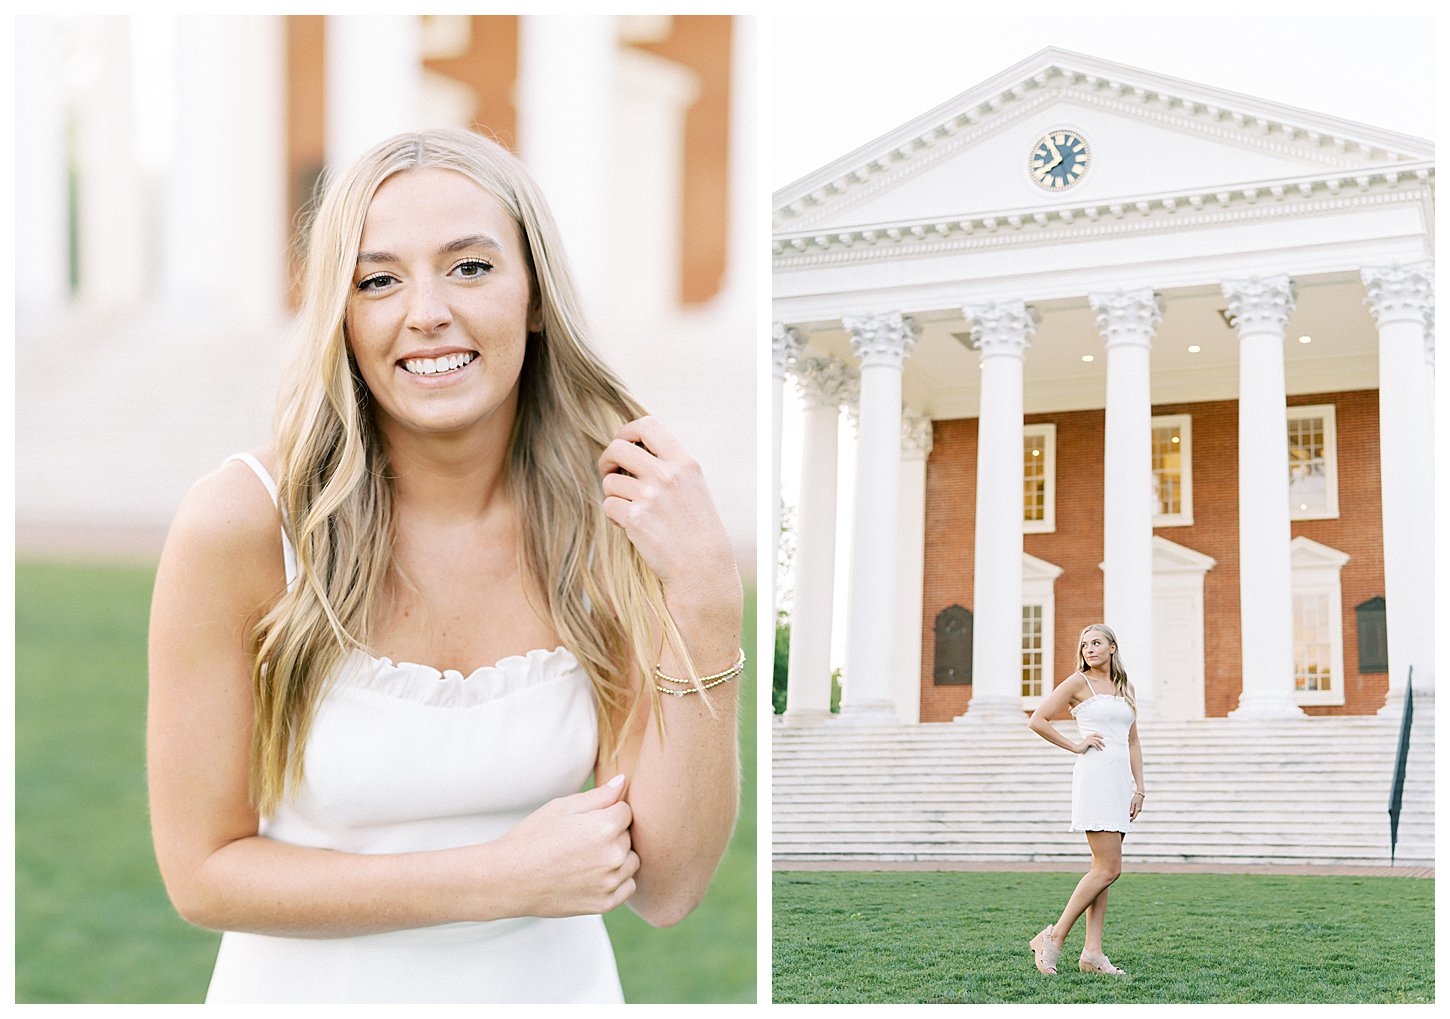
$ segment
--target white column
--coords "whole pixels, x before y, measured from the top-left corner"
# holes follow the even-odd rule
[[[148,265],[145,187],[134,154],[134,129],[130,35],[127,18],[106,16],[86,19],[78,26],[84,41],[82,72],[85,79],[75,99],[76,208],[79,274],[78,299],[92,308],[135,308],[147,294],[147,281],[135,278]]]
[[[981,353],[973,591],[973,627],[972,696],[966,711],[957,720],[978,724],[1021,724],[1024,719],[1021,692],[1021,647],[1023,483],[1023,362],[1025,350],[1036,328],[1035,315],[1022,301],[964,308],[976,346]]]
[[[1104,621],[1114,632],[1134,686],[1139,717],[1152,718],[1155,698],[1153,675],[1152,562],[1153,499],[1151,433],[1150,343],[1163,314],[1162,299],[1149,289],[1092,295],[1089,300],[1107,349],[1104,454]]]
[[[610,196],[624,186],[610,171],[615,113],[617,59],[619,48],[616,15],[525,16],[519,20],[519,65],[516,89],[518,152],[545,195],[562,236],[570,267],[579,285],[584,308],[591,309],[608,299],[607,289],[618,274],[611,253],[609,216],[600,214],[618,201]]]
[[[14,261],[16,316],[46,316],[70,300],[69,282],[67,96],[56,72],[67,63],[64,24],[53,18],[23,17],[15,19],[15,138],[22,141],[13,147],[15,162],[15,238],[17,249],[25,254]]]
[[[903,415],[900,503],[900,514],[896,545],[897,568],[896,635],[893,644],[896,662],[893,669],[893,699],[898,720],[912,725],[920,721],[920,683],[923,631],[922,619],[924,566],[926,463],[933,441],[932,422],[929,417],[913,413]]]
[[[772,450],[771,473],[771,557],[772,571],[778,568],[781,500],[781,452],[784,388],[787,372],[798,357],[803,346],[802,336],[799,331],[782,323],[774,323],[772,347]]]
[[[161,263],[164,299],[181,313],[223,314],[228,320],[271,319],[284,313],[286,229],[287,225],[285,135],[279,126],[286,78],[284,25],[281,17],[209,17],[176,18],[175,139],[164,208]],[[225,238],[228,272],[219,272],[214,260],[199,255],[217,248],[219,238]],[[253,285],[237,286],[236,279],[254,280]]]
[[[788,668],[787,706],[782,720],[787,724],[819,723],[830,717],[831,645],[834,605],[839,407],[851,378],[848,367],[832,357],[802,357],[792,367],[804,408],[801,469],[797,523],[793,610]]]
[[[864,722],[894,722],[892,695],[893,644],[896,588],[895,554],[900,470],[902,369],[918,333],[912,323],[899,312],[843,319],[855,352],[860,359],[859,431],[847,654],[850,670],[843,679],[842,719]]]
[[[1293,639],[1285,379],[1283,351],[1285,328],[1294,305],[1294,291],[1288,276],[1280,276],[1223,283],[1231,319],[1239,335],[1239,563],[1241,598],[1242,691],[1238,705],[1229,715],[1236,718],[1304,717],[1294,700]]]
[[[326,157],[329,168],[343,168],[375,144],[394,134],[418,129],[421,106],[419,99],[422,81],[420,15],[328,15],[325,27],[326,97]]]
[[[1379,330],[1379,413],[1386,614],[1389,661],[1389,693],[1382,713],[1398,714],[1402,707],[1407,674],[1412,666],[1415,697],[1433,696],[1434,615],[1434,561],[1433,462],[1425,445],[1433,430],[1433,413],[1424,396],[1427,389],[1426,337],[1433,292],[1433,265],[1424,261],[1413,265],[1365,269],[1362,273],[1369,305]]]

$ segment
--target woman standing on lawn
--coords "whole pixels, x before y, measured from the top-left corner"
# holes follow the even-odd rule
[[[1104,624],[1093,624],[1084,629],[1079,637],[1077,671],[1057,685],[1033,713],[1027,724],[1047,741],[1079,755],[1074,767],[1071,829],[1085,832],[1092,855],[1092,867],[1079,882],[1057,923],[1043,929],[1031,942],[1038,970],[1055,976],[1057,960],[1067,935],[1080,915],[1087,913],[1085,944],[1078,967],[1085,972],[1124,974],[1103,953],[1102,942],[1109,887],[1120,875],[1122,840],[1144,804],[1142,765],[1133,688],[1124,669],[1113,632]],[[1082,738],[1076,743],[1059,733],[1048,720],[1066,708],[1076,717]]]
[[[176,909],[194,924],[224,931],[208,1001],[620,1001],[620,985],[601,914],[624,902],[655,926],[676,923],[702,899],[732,830],[739,792],[734,686],[711,691],[739,675],[742,594],[732,552],[697,465],[591,353],[556,229],[531,179],[508,151],[468,131],[432,131],[387,139],[327,185],[309,232],[299,358],[278,412],[275,447],[234,458],[192,488],[174,524],[157,574],[151,623],[148,746],[153,831],[159,866]]]

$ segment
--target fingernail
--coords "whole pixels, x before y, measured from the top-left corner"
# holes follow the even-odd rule
[[[625,780],[625,775],[620,774],[611,779],[607,784],[607,788],[617,788],[621,786]]]

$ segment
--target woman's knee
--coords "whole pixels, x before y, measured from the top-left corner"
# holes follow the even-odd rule
[[[1121,861],[1110,859],[1095,859],[1093,863],[1092,868],[1098,879],[1108,885],[1116,881],[1121,873]]]

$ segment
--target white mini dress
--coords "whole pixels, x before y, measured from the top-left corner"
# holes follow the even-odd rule
[[[597,755],[597,715],[589,677],[566,648],[532,651],[465,674],[351,652],[326,685],[304,753],[304,781],[259,828],[259,834],[281,842],[349,853],[399,853],[447,849],[495,840],[551,798],[577,793],[592,773]],[[295,938],[231,932],[223,934],[207,1002],[392,1003],[617,1003],[623,1000],[615,959],[601,916],[526,918],[442,925],[348,938]],[[276,485],[254,457],[239,456],[260,478],[276,500]],[[294,556],[283,535],[288,585],[295,577]]]
[[[1128,734],[1136,716],[1124,697],[1094,692],[1092,696],[1070,709],[1077,721],[1081,739],[1098,732],[1104,739],[1103,749],[1090,748],[1078,756],[1073,771],[1071,831],[1103,831],[1130,832],[1129,809],[1135,788],[1128,750]]]

